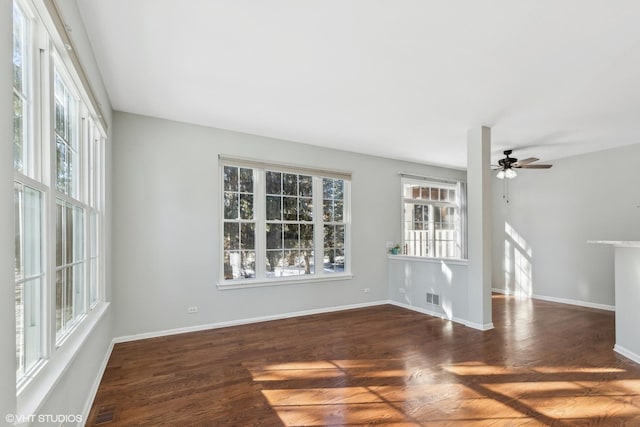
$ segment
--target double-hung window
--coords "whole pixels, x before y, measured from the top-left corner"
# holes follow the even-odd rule
[[[349,199],[350,175],[343,173],[322,171],[243,160],[221,159],[222,180],[221,203],[222,231],[221,287],[241,284],[266,283],[304,279],[310,280],[348,275],[350,262],[349,255]]]
[[[42,11],[38,5],[28,0],[15,0],[13,4],[13,95],[15,268],[16,370],[17,394],[23,393],[40,372],[46,371],[47,361],[54,358],[66,339],[102,298],[103,269],[102,230],[104,207],[104,129],[86,91],[74,70],[65,66],[71,63],[56,37],[39,17]]]
[[[460,182],[451,182],[431,181],[403,178],[402,183],[403,205],[403,251],[405,255],[439,258],[455,258],[459,259],[464,257],[464,195],[464,185]]]

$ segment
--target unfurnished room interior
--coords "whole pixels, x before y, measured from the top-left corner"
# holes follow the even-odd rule
[[[23,426],[349,426],[372,425],[433,426],[640,426],[640,83],[640,3],[561,0],[490,1],[270,0],[0,0],[0,272],[3,284],[0,299],[0,424]]]

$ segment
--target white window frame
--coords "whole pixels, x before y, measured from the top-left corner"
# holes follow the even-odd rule
[[[302,166],[272,163],[254,160],[219,156],[219,189],[217,198],[220,204],[219,211],[219,274],[217,287],[222,290],[289,284],[344,280],[352,278],[351,235],[351,174],[346,172],[315,169]],[[312,187],[314,239],[314,273],[294,276],[286,276],[266,277],[266,194],[265,175],[267,170],[273,171],[312,176],[313,183]],[[224,166],[250,168],[254,170],[254,206],[256,266],[255,271],[255,278],[235,279],[224,279],[224,203],[222,203],[224,195]],[[322,213],[323,199],[322,177],[344,179],[344,212],[345,240],[344,245],[345,263],[343,272],[325,272],[322,267],[324,258],[324,225]]]
[[[401,181],[401,201],[400,205],[401,213],[401,247],[402,251],[401,255],[419,258],[429,259],[462,260],[466,259],[466,205],[465,200],[466,196],[465,189],[466,185],[463,181],[443,180],[435,178],[420,178],[416,177],[402,176]],[[406,226],[405,207],[407,203],[418,204],[429,207],[429,238],[428,243],[429,249],[428,254],[420,255],[407,255]],[[456,245],[458,249],[456,257],[439,257],[429,254],[435,254],[435,244],[434,207],[456,207],[458,214],[456,220],[456,228],[457,234]],[[405,197],[405,187],[408,185],[415,185],[423,187],[431,187],[445,189],[456,189],[456,202],[417,199],[409,197]]]

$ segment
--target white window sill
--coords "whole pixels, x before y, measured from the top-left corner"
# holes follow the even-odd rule
[[[219,282],[216,287],[220,290],[227,290],[274,286],[311,283],[334,281],[349,280],[353,278],[353,274],[347,273],[340,273],[338,274],[326,275],[311,277],[305,277],[295,276],[291,278],[281,277],[270,279],[253,279]]]
[[[102,302],[95,306],[77,326],[64,339],[57,347],[49,359],[42,361],[41,365],[31,374],[31,378],[25,380],[17,394],[18,402],[18,414],[36,414],[39,408],[47,399],[57,383],[70,366],[84,343],[109,307],[109,302]]]
[[[387,258],[391,260],[412,261],[416,262],[436,263],[440,264],[441,263],[456,265],[462,265],[467,266],[469,261],[465,259],[447,258],[438,258],[419,256],[400,255],[396,255],[388,254]]]

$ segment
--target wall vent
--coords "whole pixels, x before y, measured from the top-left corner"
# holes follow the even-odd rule
[[[431,304],[439,306],[440,304],[440,296],[436,294],[431,293],[427,293],[426,296],[426,302],[429,304]]]

